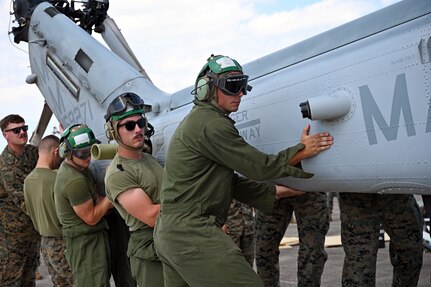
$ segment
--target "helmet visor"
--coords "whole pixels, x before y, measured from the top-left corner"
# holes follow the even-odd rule
[[[236,96],[240,94],[242,91],[245,96],[247,93],[247,91],[251,91],[252,87],[248,85],[248,80],[249,76],[247,75],[242,75],[236,74],[234,75],[228,75],[225,77],[218,78],[216,82],[216,86],[223,90],[227,95]]]
[[[72,150],[72,155],[82,160],[84,160],[90,157],[91,155],[91,148],[85,148],[83,149],[76,149]]]
[[[143,100],[137,95],[132,93],[128,93],[120,96],[113,100],[109,106],[107,111],[107,115],[111,116],[126,111],[128,103],[135,107],[143,108],[144,104]]]

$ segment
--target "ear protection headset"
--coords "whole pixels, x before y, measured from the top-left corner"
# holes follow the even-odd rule
[[[66,130],[63,134],[60,139],[59,148],[59,155],[62,159],[63,158],[71,151],[71,146],[69,141],[68,138],[70,134],[72,128],[77,126],[80,124],[76,124],[66,129]]]
[[[204,101],[208,99],[212,90],[214,86],[214,79],[220,74],[231,71],[236,71],[243,72],[242,68],[237,61],[226,56],[220,55],[215,56],[212,54],[207,60],[207,62],[200,71],[195,84],[195,88],[192,92],[198,100]]]
[[[70,145],[68,145],[67,140],[64,140],[60,142],[59,147],[59,156],[62,158],[64,158],[67,153],[70,152]]]
[[[198,100],[204,101],[208,99],[211,89],[212,91],[213,85],[213,79],[209,76],[208,75],[197,79],[196,86],[195,95]]]
[[[105,126],[105,133],[108,140],[114,140],[116,136],[116,124],[114,124],[114,119],[117,123],[121,119],[128,116],[136,114],[140,114],[145,115],[144,109],[145,109],[144,101],[137,95],[131,92],[127,92],[120,95],[112,100],[108,107],[107,113],[104,117],[106,121]]]
[[[94,135],[93,131],[85,124],[75,124],[65,130],[60,139],[59,150],[59,155],[63,158],[69,154],[73,149],[77,149],[91,146],[93,144],[98,142]]]
[[[114,140],[115,131],[111,121],[109,119],[105,124],[105,128],[106,136],[108,139],[109,141]]]

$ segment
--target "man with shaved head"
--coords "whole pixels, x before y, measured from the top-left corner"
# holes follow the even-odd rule
[[[42,139],[39,145],[39,158],[36,167],[26,178],[24,182],[24,197],[27,211],[32,221],[35,228],[41,236],[41,252],[50,275],[54,287],[72,287],[74,281],[73,274],[65,256],[66,245],[62,233],[61,225],[56,213],[54,197],[54,187],[57,174],[57,170],[61,161],[59,154],[59,138],[54,135],[48,135]]]

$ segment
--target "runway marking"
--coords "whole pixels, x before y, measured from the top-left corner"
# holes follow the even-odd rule
[[[291,248],[296,245],[299,245],[299,238],[297,237],[283,237],[283,239],[281,240],[279,248],[282,249],[286,249]],[[337,247],[342,246],[341,239],[341,235],[337,235],[333,236],[326,236],[325,243],[325,247]],[[387,242],[390,240],[389,236],[385,231],[385,242]]]

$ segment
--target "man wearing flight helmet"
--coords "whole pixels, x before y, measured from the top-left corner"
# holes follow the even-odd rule
[[[54,194],[57,214],[61,223],[63,235],[66,240],[66,257],[75,275],[76,286],[103,287],[109,286],[110,273],[109,268],[109,246],[107,234],[107,223],[103,217],[112,205],[106,197],[100,199],[97,194],[95,182],[90,173],[88,168],[91,158],[90,148],[97,141],[91,129],[87,125],[79,124],[67,128],[61,136],[59,150],[60,156],[65,159],[59,168],[54,189]]]
[[[276,155],[265,154],[246,143],[235,127],[234,122],[228,115],[238,110],[241,99],[251,88],[248,84],[248,76],[243,74],[242,68],[237,61],[225,56],[216,56],[212,55],[198,74],[194,91],[195,97],[193,109],[180,124],[172,137],[167,156],[161,194],[161,210],[157,222],[154,235],[156,250],[163,263],[165,286],[263,286],[258,276],[244,258],[235,243],[222,231],[221,227],[226,220],[230,203],[233,198],[267,212],[271,212],[277,198],[301,194],[301,192],[282,186],[253,181],[273,179],[288,176],[308,178],[313,175],[303,171],[300,163],[302,159],[314,156],[332,145],[333,138],[327,132],[309,135],[309,125],[304,129],[301,138],[301,143],[280,152]],[[240,177],[235,172],[239,173],[252,180]]]
[[[131,233],[128,248],[132,273],[139,286],[164,286],[162,265],[155,251],[153,241],[153,229],[160,209],[159,196],[163,174],[163,167],[149,154],[143,152],[145,145],[145,135],[147,131],[147,121],[144,111],[144,102],[138,95],[131,93],[125,93],[114,99],[110,104],[105,117],[107,137],[115,140],[119,144],[117,153],[108,168],[105,178],[106,195],[123,218],[128,226]]]

